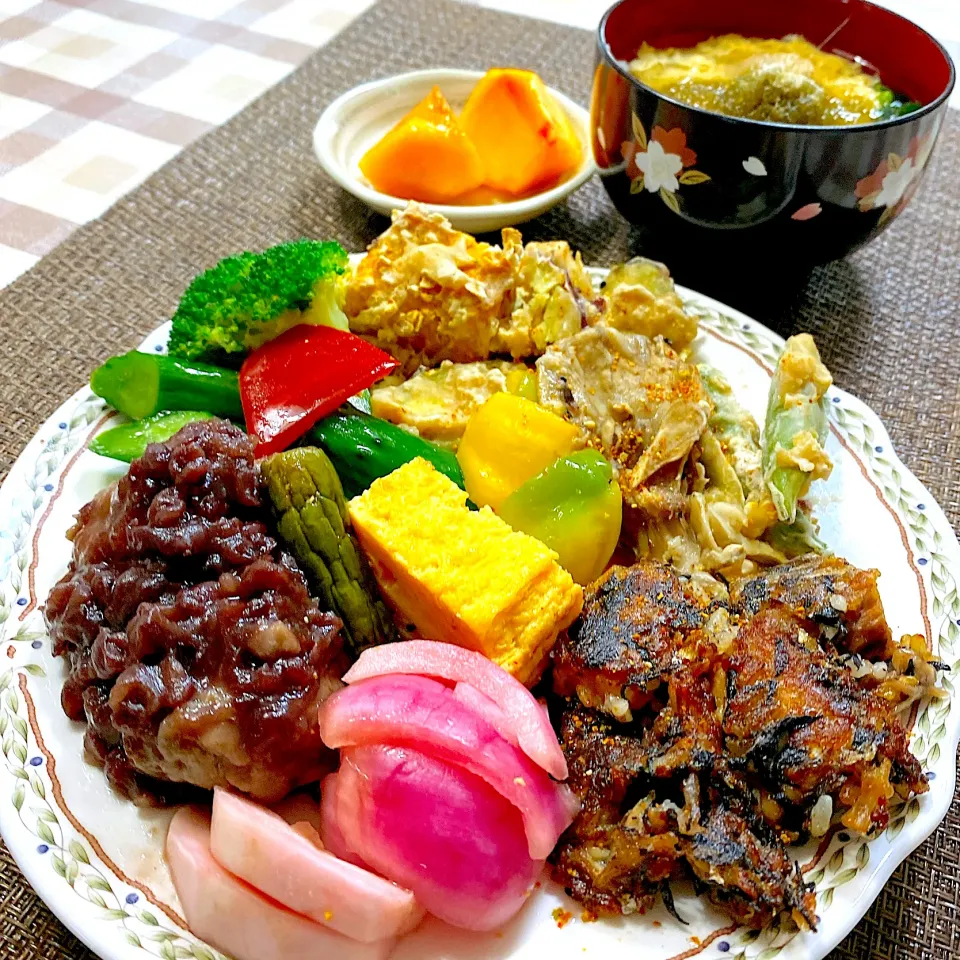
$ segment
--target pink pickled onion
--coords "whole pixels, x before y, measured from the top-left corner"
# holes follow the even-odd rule
[[[441,678],[452,683],[466,682],[498,704],[516,733],[516,742],[528,757],[558,780],[565,780],[568,774],[567,765],[553,729],[541,706],[527,688],[512,676],[480,653],[451,644],[425,640],[411,640],[366,649],[342,679],[349,684],[373,677],[392,674],[408,674]]]
[[[522,821],[515,808],[479,777],[408,747],[368,746],[345,750],[336,783],[338,814],[343,812],[342,833],[355,852],[387,878],[413,891],[419,903],[434,915],[451,924],[473,930],[490,930],[504,923],[522,907],[544,863],[527,855]]]
[[[377,676],[345,688],[330,696],[320,708],[320,735],[327,747],[338,748],[382,744],[412,747],[478,775],[520,811],[525,826],[530,856],[534,859],[545,859],[575,815],[579,805],[568,786],[556,783],[515,746],[502,737],[490,723],[460,701],[451,690],[434,680],[417,676]]]
[[[467,682],[457,682],[453,689],[454,697],[472,710],[489,723],[509,742],[515,746],[519,746],[518,737],[515,726],[499,704]],[[538,703],[549,721],[549,715],[546,702],[537,700]]]

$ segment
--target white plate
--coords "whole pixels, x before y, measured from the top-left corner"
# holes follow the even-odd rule
[[[452,69],[431,69],[408,73],[364,84],[343,94],[325,109],[313,131],[314,150],[322,167],[343,188],[383,215],[405,207],[408,201],[374,190],[361,174],[358,163],[364,154],[437,84],[455,110],[459,111],[483,72]],[[589,147],[589,117],[588,112],[557,90],[548,88],[572,121],[584,150],[580,168],[567,180],[551,189],[527,198],[510,202],[475,206],[424,204],[427,208],[441,213],[458,229],[471,233],[486,232],[525,222],[553,207],[578,188],[593,174],[595,167]]]
[[[191,957],[210,960],[213,954],[185,931],[161,850],[168,813],[140,810],[111,793],[100,771],[82,761],[82,726],[66,720],[58,702],[64,666],[52,656],[39,609],[49,589],[65,570],[71,552],[64,536],[77,509],[125,468],[85,451],[86,443],[105,421],[104,406],[87,390],[80,391],[50,418],[18,459],[0,493],[0,647],[7,655],[0,670],[0,828],[12,853],[37,892],[68,927],[106,960]],[[808,960],[823,958],[860,919],[894,869],[942,821],[953,795],[960,712],[948,698],[923,706],[914,729],[913,750],[933,777],[930,792],[895,811],[889,830],[869,844],[840,832],[819,852],[810,847],[795,851],[818,888],[819,932],[794,935],[772,929],[757,937],[730,926],[726,916],[687,891],[678,891],[677,908],[690,924],[683,928],[661,908],[639,916],[589,923],[580,919],[580,909],[547,882],[506,929],[490,935],[458,932],[432,920],[400,944],[394,960],[579,960],[586,955],[614,960],[691,957]],[[928,631],[939,657],[957,670],[960,608],[956,585],[960,548],[945,516],[916,478],[899,462],[880,420],[862,403],[842,390],[831,388],[829,450],[836,468],[816,494],[816,510],[828,545],[857,565],[879,567],[886,614],[895,633]],[[783,340],[747,317],[693,292],[680,292],[703,316],[697,348],[701,356],[726,373],[742,401],[762,419],[770,371]],[[163,348],[166,326],[145,340],[144,350]],[[552,915],[558,907],[574,917],[562,929]]]

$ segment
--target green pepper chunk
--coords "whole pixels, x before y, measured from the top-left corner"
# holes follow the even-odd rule
[[[142,419],[163,411],[203,410],[213,415],[244,421],[237,372],[194,361],[180,360],[164,355],[131,351],[109,359],[93,372],[90,382],[92,391],[119,411],[134,419]]]
[[[341,617],[348,648],[355,656],[364,649],[396,638],[392,618],[380,597],[376,584],[351,531],[342,486],[332,463],[323,451],[314,447],[303,447],[275,454],[262,460],[260,466],[277,520],[277,532],[306,573],[314,590],[330,610]]]
[[[151,416],[112,428],[97,435],[90,444],[89,449],[96,454],[129,463],[143,455],[149,444],[169,440],[183,427],[190,423],[211,418],[212,414],[206,412],[186,410],[170,412],[164,411]]]
[[[578,583],[585,585],[596,579],[607,565],[619,539],[622,517],[622,496],[609,461],[595,450],[585,449],[560,458],[524,484],[502,502],[498,514],[513,528],[539,539],[558,554],[560,563]]]
[[[308,440],[322,447],[334,465],[348,499],[365,491],[373,481],[388,474],[416,457],[422,457],[463,489],[464,481],[456,456],[452,452],[407,432],[392,423],[342,406],[339,410],[319,421],[306,436]]]

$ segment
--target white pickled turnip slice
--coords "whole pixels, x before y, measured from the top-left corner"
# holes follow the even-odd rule
[[[522,822],[517,810],[479,777],[410,748],[370,746],[344,750],[337,783],[337,794],[354,798],[356,802],[337,805],[348,813],[341,825],[348,843],[379,871],[413,890],[418,900],[430,913],[451,924],[473,930],[492,930],[508,921],[524,905],[544,863],[528,857]]]
[[[436,677],[453,683],[466,682],[498,704],[508,718],[521,749],[528,757],[558,780],[565,780],[568,774],[567,764],[555,733],[541,706],[527,688],[514,677],[480,653],[451,644],[424,640],[412,640],[373,647],[364,651],[342,679],[349,684],[373,677],[391,674],[403,674]]]
[[[270,806],[271,810],[292,826],[300,824],[307,824],[319,835],[321,831],[321,814],[320,805],[310,796],[303,792],[293,794],[281,801]]]
[[[393,939],[369,943],[361,943],[286,909],[263,896],[252,887],[225,870],[214,858],[210,849],[210,818],[192,808],[182,808],[172,818],[166,842],[166,856],[185,917],[193,934],[237,960],[316,960],[321,957],[335,957],[339,960],[386,960],[396,943]]]
[[[422,918],[423,912],[410,892],[365,869],[339,859],[330,852],[320,849],[268,808],[218,787],[214,792],[211,834],[211,852],[221,866],[284,906],[353,939],[368,942],[399,936],[411,930]]]
[[[326,849],[342,860],[352,863],[365,869],[369,868],[357,854],[350,850],[339,827],[336,783],[338,774],[334,773],[326,776],[321,784],[320,829],[321,840]]]
[[[358,770],[348,762],[348,752],[341,752],[341,766],[337,773],[327,778],[331,782],[330,791],[334,799],[330,809],[336,818],[336,832],[345,849],[353,856],[360,858],[364,845],[363,826],[361,822],[363,817],[363,808],[359,791]]]
[[[329,748],[382,744],[411,747],[463,768],[485,780],[520,811],[525,826],[530,856],[534,859],[544,859],[577,813],[578,803],[567,785],[555,783],[542,769],[496,731],[492,725],[455,697],[452,691],[437,681],[414,675],[384,675],[353,684],[330,696],[320,708],[320,735]]]

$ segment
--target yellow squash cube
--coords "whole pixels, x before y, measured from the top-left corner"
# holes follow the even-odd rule
[[[497,393],[492,396],[471,416],[459,445],[457,455],[469,497],[479,506],[489,506],[496,510],[509,495],[560,457],[572,452],[577,441],[579,431],[576,426],[528,399],[508,393]]]

